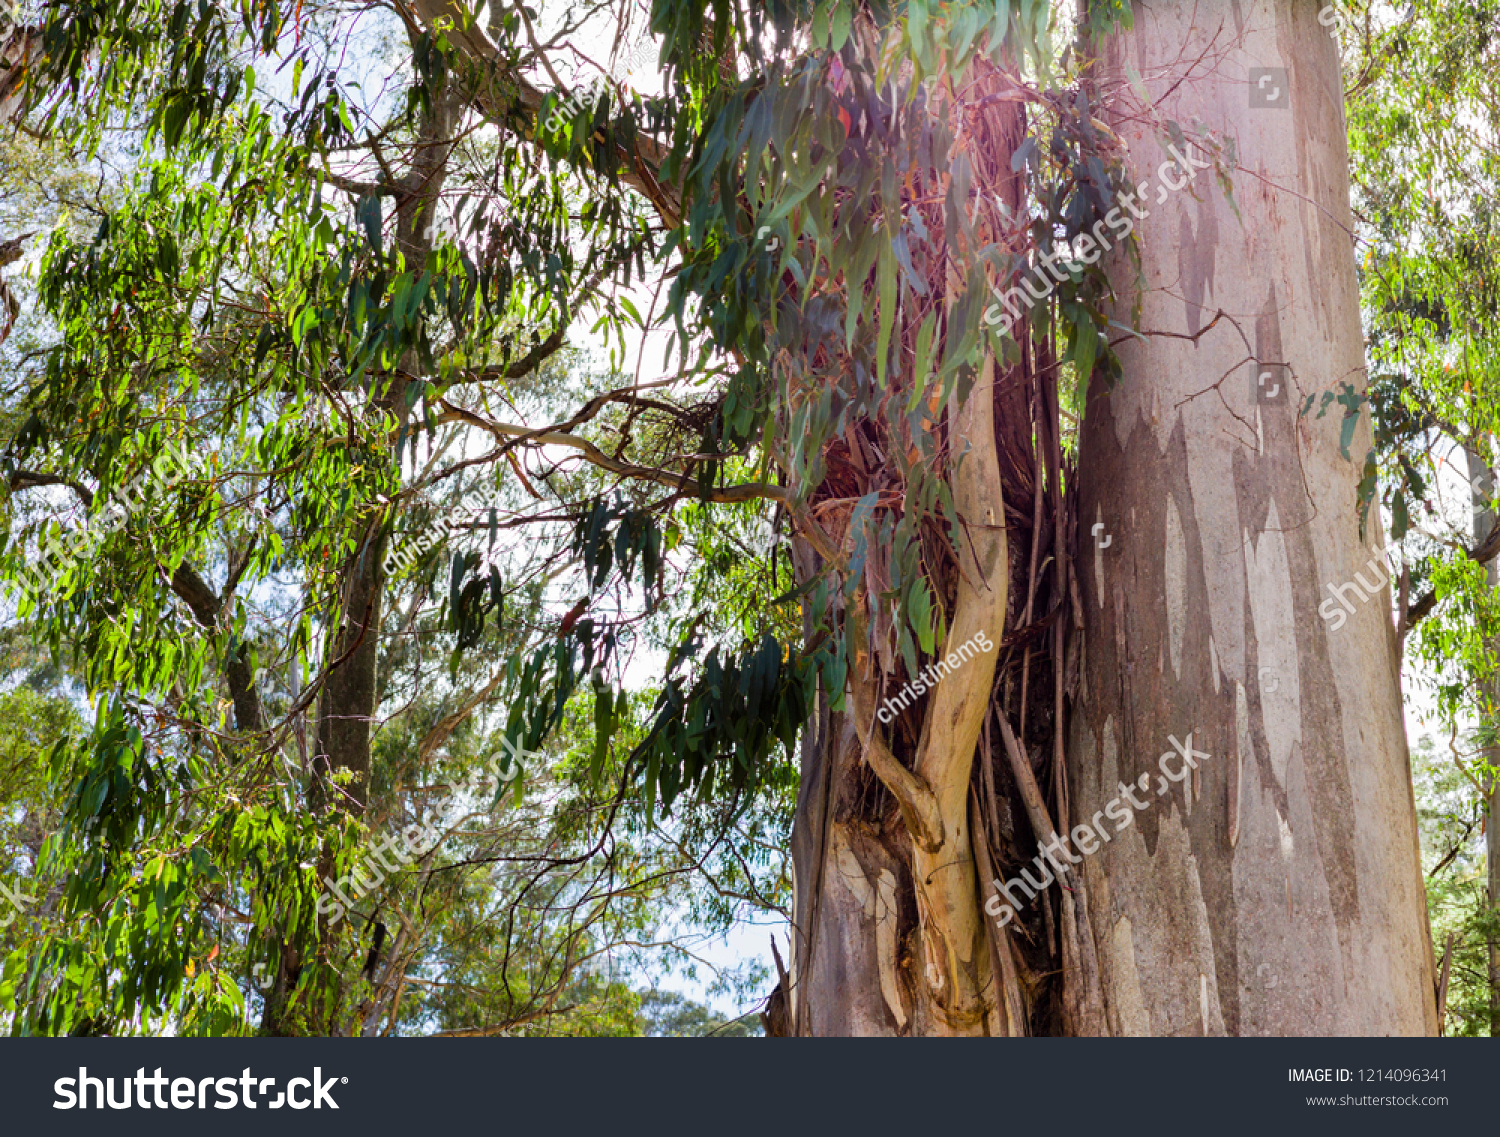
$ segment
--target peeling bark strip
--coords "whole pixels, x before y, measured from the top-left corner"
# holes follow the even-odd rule
[[[1076,816],[1090,815],[1119,783],[1134,779],[1140,744],[1189,718],[1211,747],[1232,741],[1232,761],[1209,764],[1187,799],[1148,813],[1091,859],[1084,902],[1102,979],[1104,1031],[1113,1034],[1435,1034],[1433,968],[1388,600],[1361,606],[1336,637],[1317,615],[1322,582],[1350,580],[1364,558],[1356,502],[1359,467],[1340,456],[1335,426],[1296,414],[1303,398],[1346,381],[1363,390],[1363,354],[1350,237],[1347,154],[1337,53],[1307,2],[1260,0],[1210,18],[1191,0],[1136,5],[1134,30],[1104,44],[1106,118],[1125,141],[1137,175],[1161,161],[1165,121],[1221,132],[1237,146],[1233,210],[1221,191],[1176,196],[1139,225],[1145,339],[1119,345],[1125,376],[1112,391],[1096,379],[1082,434],[1080,517],[1101,519],[1114,542],[1083,578],[1085,619],[1079,696],[1071,716],[1067,771]],[[1255,107],[1248,73],[1264,67],[1285,67],[1290,103]],[[1254,377],[1273,364],[1293,388],[1277,397]],[[1159,103],[1137,106],[1125,76],[1133,71]],[[1361,456],[1369,446],[1368,423],[1350,451]]]
[[[954,393],[947,406],[929,396],[931,430],[945,440],[943,469],[963,537],[934,582],[947,616],[947,634],[934,654],[954,670],[891,717],[890,694],[914,679],[891,648],[891,616],[877,598],[891,585],[872,553],[842,615],[851,661],[844,713],[834,713],[824,691],[803,742],[801,784],[792,841],[795,879],[793,950],[784,984],[790,1033],[821,1035],[1021,1035],[1031,1033],[1029,1003],[1056,969],[1027,967],[1024,950],[993,930],[982,914],[982,884],[996,869],[1006,806],[997,803],[989,727],[1000,658],[1020,659],[1023,650],[1005,644],[1014,566],[1032,565],[1025,634],[1040,638],[1053,622],[1032,619],[1058,602],[1035,581],[1056,579],[1059,553],[1026,548],[1026,518],[1054,540],[1042,463],[1054,459],[1056,409],[1037,377],[1046,366],[1029,358],[1007,367],[986,351],[966,398]],[[988,98],[1013,87],[1009,79],[987,64],[966,75],[961,99],[945,88],[940,113],[962,123],[961,146],[972,166],[976,201],[987,203],[974,220],[976,248],[1003,238],[1021,205],[1021,180],[1009,162],[1026,131],[1020,105]],[[925,262],[938,267],[929,283],[950,317],[965,283],[959,236],[945,232],[942,204],[947,167],[912,170],[910,208],[923,210]],[[846,503],[872,492],[899,499],[900,482],[892,463],[859,459],[873,438],[854,430],[825,454],[830,470],[824,481]],[[836,499],[813,502],[819,526],[799,525],[792,545],[799,579],[806,582],[822,564],[840,565],[854,544],[848,509]],[[877,34],[861,15],[854,33],[871,60],[881,58]],[[914,342],[917,326],[904,311],[895,336]],[[892,385],[919,391],[923,376],[902,375]],[[960,644],[980,648],[963,661]]]

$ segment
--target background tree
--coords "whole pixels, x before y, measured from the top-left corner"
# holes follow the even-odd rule
[[[1376,429],[1368,469],[1380,468],[1382,492],[1410,579],[1401,587],[1398,620],[1412,657],[1412,689],[1435,704],[1435,727],[1450,740],[1441,748],[1472,801],[1460,808],[1445,799],[1430,802],[1432,810],[1494,817],[1497,610],[1494,567],[1500,541],[1492,508],[1495,492],[1497,276],[1495,105],[1483,76],[1495,67],[1497,6],[1484,2],[1421,9],[1380,3],[1355,6],[1338,20],[1347,58],[1351,152],[1364,310],[1370,331],[1371,407]],[[1490,1034],[1500,1030],[1500,988],[1493,911],[1500,888],[1500,833],[1491,821],[1467,834],[1486,849],[1489,915],[1473,899],[1474,864],[1453,848],[1433,852],[1434,920],[1453,933],[1461,959],[1472,941],[1488,945]],[[1449,1008],[1468,1007],[1467,963],[1455,970]],[[1463,926],[1436,914],[1462,894]]]
[[[628,746],[638,710],[616,687],[634,614],[602,649],[589,618],[538,622],[562,558],[585,550],[594,600],[608,608],[628,573],[655,604],[669,547],[639,520],[650,499],[618,495],[554,461],[519,460],[562,435],[610,474],[616,463],[582,433],[528,432],[489,417],[513,409],[543,414],[565,378],[563,332],[575,306],[646,239],[617,201],[578,221],[573,190],[535,152],[458,121],[463,104],[439,36],[394,23],[407,43],[392,73],[405,98],[369,96],[334,70],[353,32],[346,13],[282,12],[170,6],[109,16],[54,9],[34,124],[83,147],[121,121],[138,131],[141,161],[95,234],[55,233],[40,288],[59,333],[8,456],[12,490],[48,498],[12,521],[11,564],[18,571],[34,536],[97,534],[86,555],[61,556],[22,612],[98,704],[97,725],[60,756],[69,809],[47,868],[69,882],[40,949],[10,954],[5,979],[20,1001],[18,1031],[243,1031],[264,990],[260,1027],[270,1033],[625,1029],[631,1019],[621,954],[649,949],[668,911],[686,904],[710,923],[747,904],[777,904],[776,810],[747,818],[724,802],[662,830],[636,820],[617,788],[621,755],[568,750],[570,694],[595,667],[596,686],[579,697]],[[695,414],[634,394],[615,362],[577,423],[671,448]],[[387,874],[345,914],[321,881],[375,876],[377,835],[435,825],[406,870]],[[169,467],[119,525],[99,525],[119,490],[172,443],[203,460],[191,470]],[[387,555],[482,496],[453,529],[489,539],[385,570]],[[516,545],[497,539],[521,524],[505,495],[536,503],[550,540]],[[259,87],[252,71],[264,53],[290,61],[290,86]],[[494,760],[520,752],[521,777],[497,786]],[[467,211],[448,181],[486,194]],[[621,517],[638,545],[609,541]],[[504,442],[475,459],[474,435]],[[443,375],[424,403],[420,374]],[[575,256],[578,234],[601,247]],[[720,890],[697,898],[685,879]]]

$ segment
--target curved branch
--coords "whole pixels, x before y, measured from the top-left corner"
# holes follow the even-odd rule
[[[224,670],[235,712],[236,727],[242,732],[261,732],[264,728],[262,706],[255,677],[250,665],[249,643],[242,640]],[[224,600],[216,595],[196,570],[184,562],[174,571],[170,582],[173,591],[188,607],[197,621],[208,631],[216,632]]]
[[[510,74],[505,77],[514,97],[501,92],[495,80],[496,61],[501,55],[498,47],[458,0],[410,0],[410,6],[397,2],[397,9],[407,11],[422,25],[431,29],[437,21],[444,21],[447,38],[486,79],[472,94],[473,103],[498,122],[519,111],[526,112],[531,122],[530,141],[537,141],[539,114],[546,96],[520,75]],[[650,201],[667,224],[675,227],[680,218],[680,200],[677,194],[658,180],[657,173],[668,154],[667,148],[637,131],[627,152],[602,132],[594,132],[594,145],[609,148],[617,158],[618,179]]]
[[[1433,611],[1438,599],[1436,589],[1432,589],[1411,605],[1407,611],[1399,633],[1402,638],[1419,622]],[[1485,540],[1473,548],[1464,550],[1465,555],[1470,559],[1480,564],[1486,564],[1500,556],[1500,524],[1497,525]]]
[[[872,655],[864,609],[866,590],[862,583],[847,610],[850,644],[855,657],[849,689],[853,712],[852,717],[868,765],[895,798],[913,842],[933,854],[943,847],[945,834],[937,797],[927,782],[901,764],[887,744],[877,724],[873,696]]]
[[[94,492],[79,482],[61,476],[22,469],[16,471],[10,479],[9,488],[13,493],[21,490],[62,484],[72,490],[83,502],[86,507],[91,507],[94,499]]]
[[[634,464],[610,457],[591,442],[566,431],[553,428],[530,429],[524,426],[490,421],[471,411],[441,400],[441,405],[457,418],[486,430],[498,439],[513,440],[512,444],[563,445],[579,451],[591,464],[619,475],[657,483],[711,502],[726,503],[763,499],[785,502],[790,501],[790,492],[784,487],[769,483],[747,483],[720,490],[707,488],[691,476]],[[608,402],[614,392],[590,402]]]
[[[244,731],[261,731],[263,727],[260,698],[249,663],[248,645],[242,643],[225,670],[234,707],[237,727]],[[183,562],[169,579],[172,590],[188,607],[194,617],[206,630],[215,631],[224,602],[191,566]],[[66,486],[80,498],[86,507],[92,507],[96,494],[86,486],[66,477],[21,469],[12,474],[9,485],[12,491],[56,485]],[[233,574],[226,591],[231,591],[239,576]]]

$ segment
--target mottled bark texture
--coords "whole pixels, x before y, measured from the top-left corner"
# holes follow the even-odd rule
[[[1102,1006],[1079,1030],[1120,1035],[1434,1034],[1433,963],[1420,865],[1389,588],[1382,582],[1378,509],[1362,537],[1356,491],[1371,433],[1362,419],[1346,458],[1339,453],[1340,405],[1322,419],[1298,413],[1307,396],[1365,384],[1349,203],[1348,164],[1339,59],[1311,0],[1225,4],[1160,0],[1135,6],[1135,28],[1102,44],[1101,88],[1115,96],[1105,116],[1128,146],[1134,181],[1149,183],[1139,222],[1144,338],[1119,345],[1125,377],[1111,390],[1095,376],[1081,441],[1080,570],[1086,626],[1066,764],[1073,822],[1089,819],[1124,783],[1151,772],[1151,804],[1084,865],[1085,897],[1101,972]],[[1166,121],[1190,136],[1199,122],[1235,145],[1239,167],[1232,176],[1237,215],[1209,170],[1159,201]],[[1191,779],[1156,795],[1157,757],[1189,733],[1206,758]],[[1376,591],[1335,620],[1319,607],[1359,573]],[[1125,81],[1133,71],[1154,101],[1142,107]],[[1117,257],[1125,317],[1131,268]]]

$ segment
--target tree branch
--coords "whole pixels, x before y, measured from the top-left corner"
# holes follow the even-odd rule
[[[540,111],[546,96],[519,74],[506,75],[507,85],[515,93],[513,98],[501,93],[493,77],[500,50],[458,0],[410,0],[409,5],[398,3],[397,9],[406,11],[424,26],[431,28],[437,20],[447,22],[446,37],[486,79],[482,88],[472,91],[472,101],[491,118],[499,122],[518,111],[526,112],[531,122],[531,142],[540,134]],[[668,225],[676,226],[680,218],[680,200],[675,192],[661,184],[656,175],[668,154],[667,149],[645,134],[635,133],[628,151],[623,150],[601,131],[593,135],[594,145],[608,148],[617,159],[618,179],[650,201]]]
[[[1399,633],[1402,640],[1417,623],[1430,614],[1435,607],[1437,600],[1436,590],[1432,589],[1410,606]],[[1486,564],[1500,556],[1500,524],[1497,524],[1488,537],[1481,543],[1473,548],[1464,551],[1468,558],[1480,564]]]
[[[71,489],[82,500],[86,507],[93,507],[94,493],[84,485],[71,479],[56,475],[21,469],[16,471],[10,479],[9,487],[12,493],[25,489],[38,488],[53,485],[62,485]]]
[[[258,732],[264,729],[262,706],[254,676],[249,663],[248,644],[242,641],[224,669],[235,711],[236,726],[241,731]],[[171,577],[171,586],[175,594],[184,602],[201,625],[208,630],[217,632],[217,624],[224,602],[192,567],[183,562]]]
[[[889,748],[878,725],[874,700],[873,659],[864,611],[866,592],[862,583],[847,610],[851,648],[855,653],[849,690],[854,722],[867,764],[895,798],[907,828],[914,842],[929,853],[937,852],[944,845],[945,831],[937,797],[929,784],[902,764]]]
[[[707,488],[691,476],[634,464],[610,457],[591,442],[566,431],[553,428],[530,429],[524,426],[490,421],[471,411],[441,400],[441,405],[459,419],[486,430],[498,439],[513,440],[513,444],[562,445],[579,451],[591,464],[622,476],[653,482],[712,502],[729,503],[760,499],[788,502],[791,495],[786,488],[770,483],[747,483],[718,490]],[[591,402],[608,402],[616,391]]]

